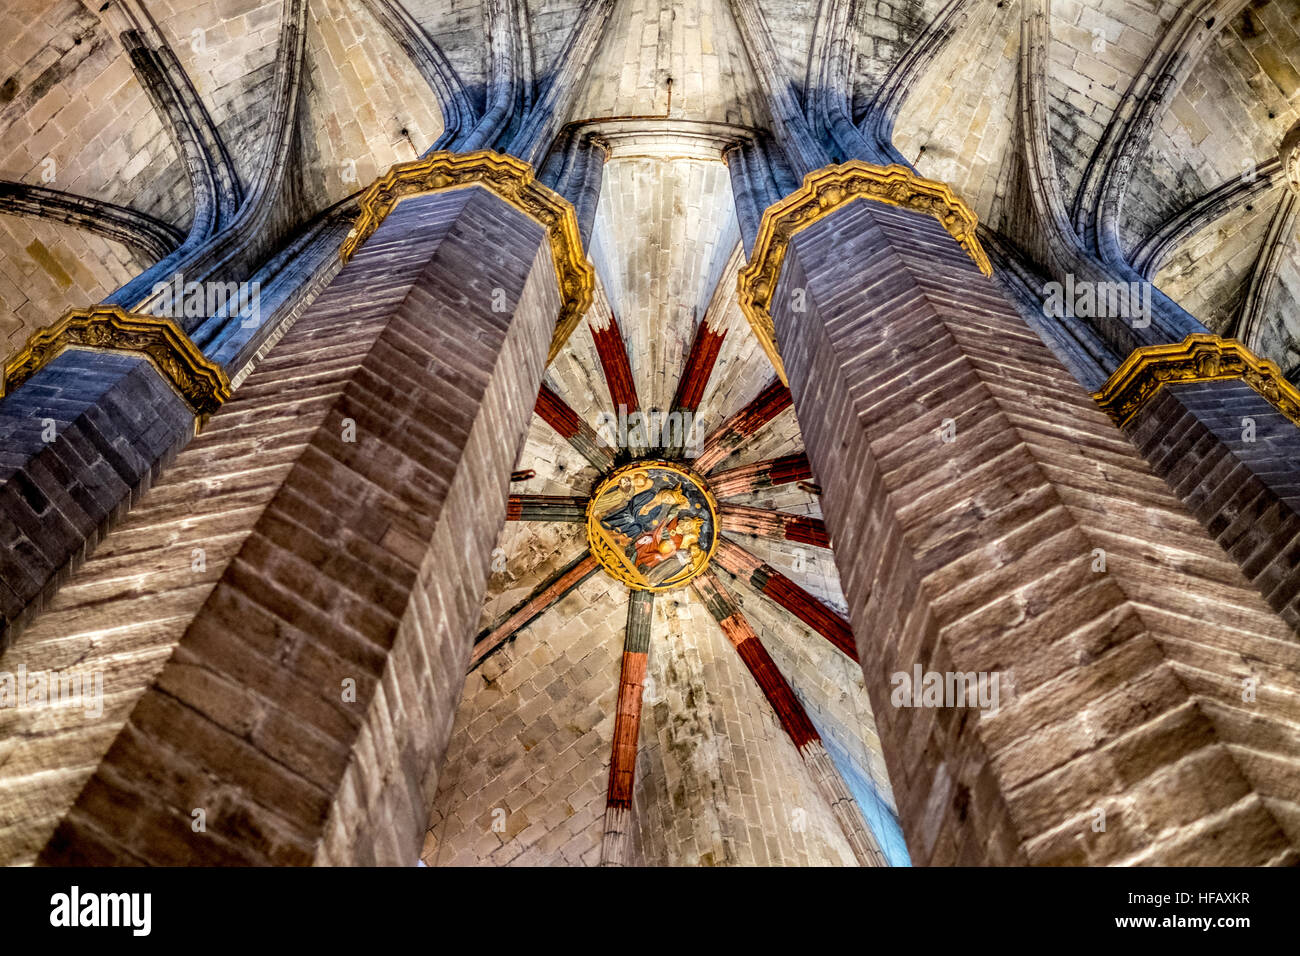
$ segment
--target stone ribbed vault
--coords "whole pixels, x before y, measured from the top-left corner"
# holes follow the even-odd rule
[[[1300,616],[1300,430],[1300,0],[110,0],[12,0],[0,12],[0,362],[23,372],[0,396],[0,674],[60,672],[104,680],[103,711],[0,706],[0,863],[771,864],[1293,862],[1300,839],[1296,632]],[[651,593],[615,580],[588,549],[588,496],[617,468],[650,457],[691,469],[717,500],[707,567],[682,588]],[[505,190],[441,188],[405,200],[346,263],[341,257],[367,186],[391,166],[435,153],[511,155],[567,211],[596,277],[590,308],[549,363],[562,285],[537,220]],[[763,294],[767,325],[754,334],[741,286],[766,212],[813,172],[847,164],[946,184],[980,224],[959,248],[912,195],[837,196],[793,238]],[[157,323],[233,395],[215,414],[190,402],[165,354],[85,339],[33,370],[28,337],[100,302]],[[1115,428],[1091,398],[1127,359],[1208,334],[1240,340],[1269,374],[1252,382],[1195,362],[1170,371]],[[1005,673],[1012,704],[999,713],[907,711],[890,701],[890,680],[913,667]],[[1143,314],[1052,313],[1053,288],[1135,288]],[[173,313],[165,288],[257,288],[256,318],[210,300]],[[636,428],[646,415],[680,428],[664,439]]]

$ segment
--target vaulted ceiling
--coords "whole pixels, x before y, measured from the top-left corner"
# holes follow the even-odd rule
[[[1117,111],[1132,108],[1128,88],[1144,71],[1160,73],[1181,15],[1191,8],[1206,34],[1184,44],[1192,59],[1175,70],[1177,90],[1159,114],[1145,149],[1135,155],[1118,225],[1124,249],[1178,302],[1213,330],[1229,329],[1264,268],[1272,273],[1259,344],[1289,372],[1300,362],[1292,324],[1300,291],[1299,227],[1276,169],[1281,138],[1300,120],[1300,0],[1232,0],[1186,4],[1148,0],[907,1],[850,4],[851,74],[842,78],[858,123],[877,105],[894,110],[893,144],[923,174],[948,181],[973,204],[986,226],[1016,238],[1025,195],[1011,169],[1027,79],[1019,68],[1026,19],[1045,10],[1048,24],[1047,133],[1060,200],[1073,211],[1086,191]],[[114,0],[104,2],[17,0],[0,13],[0,178],[122,206],[182,233],[191,224],[194,198],[176,143],[121,32],[136,28],[148,46],[166,45],[197,90],[245,187],[253,177],[277,105],[276,65],[287,15],[299,5],[275,0]],[[310,0],[305,5],[305,65],[297,129],[295,218],[302,220],[357,190],[389,165],[428,149],[444,123],[417,61],[391,28],[394,15],[436,42],[473,102],[481,107],[493,79],[487,5],[469,0]],[[666,0],[656,3],[617,2],[571,118],[657,114],[762,127],[767,113],[730,4],[719,0]],[[0,341],[7,352],[66,308],[103,296],[158,257],[155,247],[58,221],[0,215]],[[553,77],[585,9],[577,0],[513,2],[525,97],[535,97]],[[783,81],[800,96],[817,87],[822,6],[810,0],[785,0],[761,5]],[[1215,203],[1215,194],[1245,176],[1254,182]],[[905,78],[901,95],[886,87]]]
[[[744,259],[726,164],[672,140],[673,123],[768,129],[773,88],[805,101],[836,86],[863,132],[880,136],[923,175],[949,182],[974,207],[986,229],[1041,275],[1050,271],[1035,202],[1057,208],[1077,240],[1101,229],[1097,209],[1112,209],[1120,254],[1211,330],[1238,335],[1300,379],[1300,201],[1286,183],[1278,150],[1300,119],[1300,0],[895,0],[889,3],[798,0],[350,0],[10,0],[0,12],[0,346],[5,356],[67,309],[101,299],[175,248],[204,210],[194,171],[158,83],[158,71],[177,70],[192,84],[243,194],[267,177],[275,131],[289,124],[289,161],[272,199],[276,227],[287,235],[355,193],[390,165],[423,154],[457,121],[447,103],[484,112],[508,72],[526,108],[547,94],[583,24],[610,5],[608,22],[566,120],[663,118],[667,131],[616,145],[607,163],[589,249],[600,282],[593,310],[548,371],[547,386],[586,423],[617,403],[605,364],[611,334],[624,352],[641,406],[669,411],[701,323],[722,340],[698,403],[707,431],[755,400],[773,374],[735,303],[735,273]],[[628,591],[599,574],[574,587],[470,672],[431,832],[428,861],[501,860],[505,842],[470,823],[499,804],[568,807],[563,821],[512,815],[513,827],[569,828],[550,858],[588,859],[600,840],[590,806],[602,796]],[[647,709],[638,799],[642,859],[661,862],[761,862],[773,849],[756,838],[740,790],[699,793],[709,779],[763,779],[777,816],[810,805],[790,751],[702,605],[687,592],[655,602],[653,677],[667,696]],[[861,673],[847,656],[736,577],[737,599],[811,714],[878,833],[888,833],[889,782],[874,739]],[[487,630],[564,568],[583,546],[578,523],[509,522],[482,619]],[[513,488],[520,495],[584,496],[601,472],[537,414],[518,467],[536,474]],[[844,608],[831,552],[738,534],[743,546],[831,608]],[[550,699],[556,733],[580,754],[572,765],[538,771],[537,742],[519,734],[517,713],[540,693]],[[797,454],[803,448],[792,409],[762,427],[721,469]],[[730,502],[817,518],[817,496],[794,483],[740,494]],[[847,849],[824,818],[783,853],[810,861],[843,862]],[[664,810],[691,799],[709,811],[688,832],[666,839]],[[756,68],[744,37],[757,29],[773,55]],[[693,696],[696,722],[688,728],[670,694]],[[1121,129],[1133,114],[1150,120],[1136,136]],[[1026,143],[1048,144],[1037,159]]]

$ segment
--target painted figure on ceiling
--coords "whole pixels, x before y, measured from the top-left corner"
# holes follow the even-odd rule
[[[663,522],[675,515],[678,510],[689,505],[689,501],[679,485],[656,489],[652,480],[643,475],[637,474],[633,478],[643,478],[649,486],[635,492],[623,506],[604,515],[600,520],[603,527],[632,541],[653,530]]]

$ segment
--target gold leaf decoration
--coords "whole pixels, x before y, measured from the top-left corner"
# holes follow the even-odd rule
[[[56,323],[31,335],[23,349],[5,363],[0,388],[0,396],[12,392],[67,348],[137,354],[148,360],[188,402],[201,420],[218,409],[230,394],[230,381],[220,366],[208,360],[183,331],[171,319],[127,312],[116,306],[98,305],[87,309],[69,311]]]
[[[802,187],[766,209],[748,265],[739,274],[738,282],[740,306],[783,384],[789,384],[778,350],[770,306],[788,244],[796,233],[861,197],[934,216],[975,262],[985,276],[992,276],[992,267],[976,235],[978,220],[973,211],[944,183],[923,179],[902,165],[879,166],[854,159],[843,164],[828,166],[805,175]]]
[[[1280,368],[1275,363],[1258,357],[1240,342],[1206,333],[1189,334],[1181,343],[1143,347],[1136,350],[1117,368],[1100,391],[1092,397],[1119,426],[1127,425],[1146,403],[1166,384],[1237,380],[1243,380],[1293,423],[1300,425],[1300,394],[1285,378]]]
[[[469,153],[435,152],[422,159],[395,165],[368,188],[360,200],[361,213],[341,248],[341,259],[346,263],[400,201],[411,196],[481,186],[538,223],[547,231],[562,305],[548,353],[547,364],[552,361],[591,305],[595,283],[595,271],[584,255],[575,210],[565,199],[535,179],[532,166],[514,157],[486,150]]]
[[[618,468],[603,479],[593,491],[584,510],[588,544],[599,565],[616,580],[635,590],[666,591],[684,586],[705,570],[718,546],[720,535],[717,501],[703,478],[681,463],[660,459],[641,459]],[[635,512],[637,522],[649,515],[655,529],[628,536],[618,528],[606,527],[606,520],[614,513],[630,512],[640,499],[634,492],[656,495]],[[657,555],[653,546],[642,543],[652,539],[660,544]],[[668,573],[660,575],[658,566],[661,560]],[[681,530],[680,540],[672,535],[675,530]],[[675,565],[667,556],[680,559]]]

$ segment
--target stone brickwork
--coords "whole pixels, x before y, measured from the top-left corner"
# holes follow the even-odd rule
[[[1210,189],[1276,157],[1281,138],[1300,117],[1300,4],[1288,0],[1264,4],[1248,3],[1225,27],[1218,43],[1212,44],[1174,97],[1152,142],[1153,162],[1139,166],[1127,211],[1125,234],[1132,245],[1175,212]]]
[[[265,0],[125,0],[104,10],[68,0],[53,4],[20,0],[0,13],[0,133],[0,176],[130,206],[182,229],[194,218],[194,199],[186,168],[119,40],[128,9],[146,32],[147,47],[163,43],[197,93],[247,189],[279,110],[274,60],[283,5]],[[853,3],[843,93],[857,123],[886,78],[922,54],[894,125],[896,147],[922,173],[951,183],[989,225],[1030,251],[1037,238],[1022,233],[1026,193],[1014,173],[1025,128],[1016,131],[1021,17],[1036,4],[968,2],[952,39],[930,52],[928,28],[954,4],[944,0]],[[729,4],[717,0],[619,0],[580,88],[559,98],[567,112],[555,122],[630,115],[740,124],[761,131],[773,120],[769,90],[789,90],[803,102],[829,8],[806,0],[773,0],[760,5],[758,29],[772,50],[747,51]],[[1300,116],[1295,94],[1300,77],[1300,6],[1293,0],[1232,0],[1201,21],[1212,34],[1154,115],[1153,141],[1131,157],[1133,185],[1124,192],[1119,227],[1129,249],[1206,191],[1274,158],[1280,137]],[[279,230],[354,192],[396,160],[410,158],[433,142],[444,126],[428,81],[373,15],[375,0],[325,0],[310,5],[293,171],[276,201]],[[1062,205],[1071,212],[1081,183],[1115,157],[1104,146],[1120,103],[1134,77],[1164,69],[1153,60],[1183,5],[1169,0],[1056,0],[1047,5],[1046,123]],[[411,27],[427,34],[454,73],[448,80],[474,109],[482,109],[493,83],[489,7],[476,0],[402,0]],[[517,55],[509,81],[517,84],[521,109],[535,103],[551,78],[564,73],[564,53],[584,17],[578,0],[531,0],[516,6]],[[1294,252],[1284,257],[1262,345],[1289,372],[1300,362],[1289,318],[1300,291]],[[1211,326],[1241,299],[1244,267],[1185,277],[1204,294],[1175,298]],[[121,258],[62,232],[44,246],[58,263]],[[0,275],[15,254],[0,234]],[[0,312],[22,305],[20,297],[0,295]],[[0,313],[0,334],[13,331],[14,320]],[[46,159],[54,161],[51,181],[44,178]]]
[[[32,333],[55,322],[68,310],[98,302],[152,263],[118,242],[60,223],[0,214],[0,361],[4,361],[20,350]]]
[[[855,55],[852,62],[854,70],[851,105],[855,117],[860,117],[891,69],[908,51],[927,25],[944,8],[945,0],[877,0],[851,5],[855,17],[852,26],[855,37]]]
[[[809,51],[819,4],[818,0],[768,0],[762,5],[765,15],[781,24],[781,28],[772,34],[773,45],[793,88],[802,94],[808,70]]]
[[[1300,430],[1243,381],[1170,385],[1162,390],[1144,408],[1127,429],[1141,453],[1235,561],[1269,603],[1293,629],[1300,633],[1300,489],[1295,463],[1300,459]]]
[[[478,631],[488,628],[523,601],[534,589],[586,548],[585,530],[580,522],[506,522],[494,549],[498,559],[492,569],[478,622]]]
[[[596,574],[563,599],[554,612],[541,617],[464,678],[464,687],[421,858],[429,865],[595,865],[599,863],[622,642],[627,613],[627,590],[604,574]]]
[[[701,428],[706,435],[757,397],[775,374],[738,305],[736,287],[736,274],[744,262],[743,249],[738,242],[726,268],[718,280],[708,311],[713,328],[725,336],[700,403]]]
[[[1300,646],[1219,547],[1196,522],[932,218],[861,200],[804,230],[793,240],[774,299],[773,316],[797,408],[818,409],[802,420],[858,641],[859,652],[911,857],[918,863],[1295,863],[1300,829],[1290,780],[1300,759],[1300,740],[1289,727]],[[1001,706],[994,712],[890,705],[891,674],[925,670],[1003,675]],[[792,288],[806,288],[810,310],[796,318],[789,306]],[[1253,676],[1269,687],[1248,703],[1241,692]]]
[[[1051,144],[1067,201],[1071,201],[1082,183],[1085,170],[1132,79],[1140,74],[1148,56],[1175,18],[1180,4],[1164,0],[1058,0],[1051,5],[1051,47],[1046,89],[1051,98],[1051,120],[1055,132]]]
[[[762,462],[779,459],[801,452],[803,448],[797,420],[793,409],[786,409],[745,442],[735,451],[713,467],[711,472],[718,474]],[[729,500],[748,503],[754,495],[760,496],[752,500],[777,501],[776,497],[762,497],[765,491],[777,496],[787,492],[789,486],[782,485],[738,497]],[[768,371],[772,368],[761,353],[754,357],[762,370]]]
[[[280,0],[237,0],[217,3],[212,0],[156,0],[147,6],[164,38],[191,79],[241,177],[246,183],[252,176],[270,119],[265,105],[274,98],[274,65],[284,5]]]
[[[867,866],[885,866],[885,860],[867,825],[864,817],[834,766],[816,728],[802,702],[782,673],[723,583],[710,569],[692,581],[692,590],[713,616],[743,662],[792,743],[860,865]]]
[[[443,129],[443,121],[428,86],[391,37],[361,4],[350,0],[322,0],[309,5],[307,33],[308,52],[303,93],[304,127],[314,133],[303,145],[304,179],[311,195],[309,208],[321,209],[365,187],[395,163],[415,159],[432,145]]]
[[[530,23],[534,65],[534,81],[541,85],[557,71],[560,56],[574,29],[579,27],[585,6],[580,0],[550,0],[546,2],[530,1],[527,5],[527,14]]]
[[[524,438],[559,301],[549,251],[539,227],[479,188],[408,200],[396,209],[224,408],[178,468],[265,451],[285,453],[282,465],[249,475],[237,470],[191,506],[193,519],[218,515],[216,549],[174,616],[146,633],[172,655],[153,682],[112,688],[133,701],[114,735],[89,727],[107,753],[79,769],[85,788],[64,785],[64,799],[77,798],[42,853],[44,861],[411,863],[415,858],[452,720],[495,539],[505,513],[508,474]],[[128,544],[129,536],[157,533],[148,523],[122,529],[123,543],[105,552],[105,566],[126,547],[141,578],[108,577],[98,600],[147,584],[159,545]],[[193,808],[206,809],[206,834],[195,837],[189,826]],[[506,288],[509,312],[492,312],[492,288]],[[475,352],[460,350],[467,322],[476,324]],[[83,581],[102,573],[98,558],[82,570]],[[167,505],[166,481],[156,497]]]
[[[628,0],[619,5],[608,28],[607,39],[592,65],[590,79],[574,113],[578,118],[667,115],[677,118],[754,125],[755,84],[729,5],[721,0]],[[673,78],[670,107],[668,79]]]
[[[740,657],[702,603],[657,599],[643,710],[634,814],[639,823],[641,860],[645,865],[854,865],[854,856],[792,743]]]
[[[1017,3],[973,5],[965,31],[968,43],[948,45],[919,83],[907,95],[894,129],[894,146],[923,175],[949,184],[974,209],[981,223],[996,223],[1008,198],[1005,165],[1015,146],[1015,87],[1020,39],[1020,9]]]
[[[840,613],[846,613],[846,606],[839,584],[839,577],[832,553],[828,550],[793,541],[780,541],[726,530],[725,537],[738,543],[755,558],[789,577],[815,597]],[[813,511],[817,511],[814,501],[810,507]]]
[[[519,469],[535,471],[535,477],[521,482],[511,482],[511,492],[517,494],[567,495],[590,489],[598,477],[596,469],[570,444],[558,436],[552,427],[535,414],[530,423],[526,444],[517,462]]]
[[[684,368],[696,322],[703,316],[736,245],[737,236],[727,168],[721,163],[629,158],[614,158],[605,164],[602,194],[593,234],[592,258],[626,341],[634,380],[642,408],[670,411],[679,376]]]
[[[627,615],[626,591],[600,573],[574,590],[469,674],[422,858],[429,865],[594,865],[599,859],[622,637]],[[852,861],[825,806],[749,674],[704,609],[681,594],[667,594],[656,601],[639,749],[631,862],[736,864]],[[866,708],[865,723],[855,717],[863,702],[860,669],[837,667],[826,657],[839,652],[755,596],[745,603],[800,686],[811,691],[815,719],[865,767],[884,773]],[[508,571],[493,578],[491,598],[480,621],[485,624],[553,570],[573,547],[557,546],[550,561],[529,566],[544,535],[511,536],[509,527],[499,544],[506,550]],[[734,693],[750,712],[731,717]],[[760,813],[758,831],[744,822],[751,810]],[[705,835],[724,818],[726,837]],[[827,846],[842,846],[827,858]]]
[[[0,177],[54,188],[135,208],[181,227],[187,226],[191,215],[189,184],[177,152],[146,92],[133,73],[130,58],[110,27],[88,6],[74,0],[51,4],[42,0],[6,4],[0,20],[0,82],[8,85],[8,94],[0,107]],[[42,177],[50,169],[53,179]]]
[[[486,42],[487,36],[485,3],[481,0],[408,0],[403,5],[426,33],[435,38],[462,80],[476,106],[482,108],[487,86],[490,79]]]
[[[1209,228],[1194,235],[1175,252],[1154,277],[1157,286],[1217,334],[1229,335],[1271,219],[1285,186],[1270,191],[1253,202],[1221,217]]]
[[[743,579],[727,575],[727,585],[766,648],[799,697],[822,736],[831,746],[851,755],[853,764],[866,771],[876,792],[889,809],[893,809],[893,794],[860,666],[802,623],[761,598]],[[809,578],[803,575],[798,582],[807,587]],[[871,824],[870,807],[863,807]]]
[[[67,350],[0,402],[0,580],[0,649],[1,653],[113,524],[145,492],[171,458],[194,435],[194,412],[147,360],[135,355]]]
[[[598,272],[592,305],[584,321],[579,324],[553,363],[547,367],[546,383],[578,417],[582,423],[595,429],[600,413],[610,412],[610,392],[603,372],[600,354],[595,341],[596,331],[610,322],[612,311]]]

